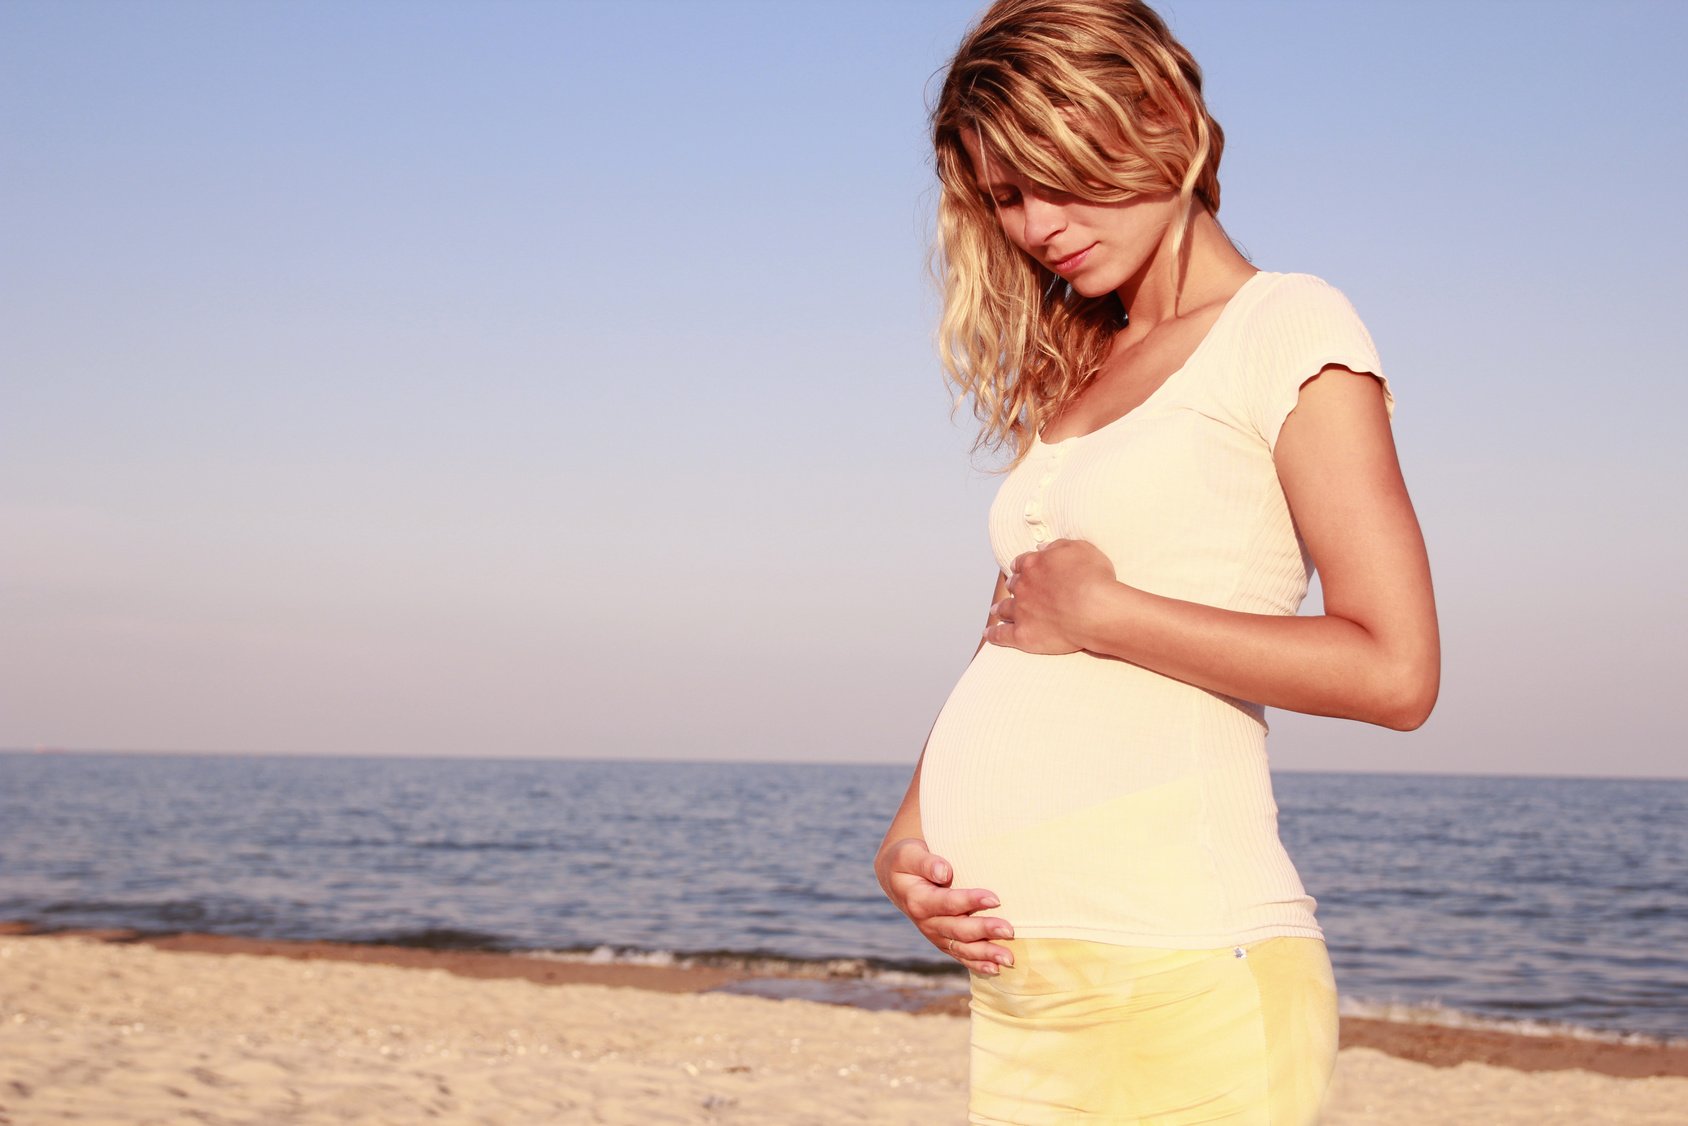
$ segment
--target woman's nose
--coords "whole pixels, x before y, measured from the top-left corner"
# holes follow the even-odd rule
[[[1059,206],[1029,193],[1024,197],[1023,212],[1025,224],[1024,236],[1028,246],[1042,245],[1065,227],[1064,210]]]

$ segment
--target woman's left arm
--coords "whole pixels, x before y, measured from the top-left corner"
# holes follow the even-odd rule
[[[1278,437],[1273,457],[1291,512],[1321,577],[1325,613],[1320,616],[1283,616],[1243,613],[1154,595],[1119,583],[1102,551],[1082,541],[1059,540],[1015,560],[1006,598],[992,608],[1000,619],[986,634],[990,642],[1047,654],[1083,650],[1123,659],[1212,691],[1293,711],[1351,718],[1405,731],[1423,724],[1435,702],[1439,685],[1439,640],[1427,553],[1400,471],[1379,381],[1329,366],[1304,386]]]

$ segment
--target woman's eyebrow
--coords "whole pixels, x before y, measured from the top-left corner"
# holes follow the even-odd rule
[[[983,191],[1000,191],[1006,187],[1020,187],[1020,180],[1005,160],[982,157],[983,168],[973,174],[972,181]]]

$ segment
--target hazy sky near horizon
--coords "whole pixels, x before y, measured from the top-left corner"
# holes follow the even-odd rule
[[[966,412],[952,421],[931,343],[937,301],[925,273],[933,194],[924,120],[936,73],[981,5],[970,2],[215,3],[12,0],[0,21],[0,747],[436,755],[914,761],[932,718],[972,651],[994,577],[983,524],[995,480],[970,458]],[[1431,551],[1446,647],[1442,700],[1428,725],[1409,735],[1274,712],[1273,763],[1307,769],[1688,776],[1674,703],[1688,667],[1688,466],[1682,320],[1688,96],[1676,75],[1688,4],[1178,1],[1162,8],[1207,72],[1211,106],[1227,131],[1222,221],[1261,268],[1319,273],[1349,294],[1376,337],[1397,396],[1396,439]]]

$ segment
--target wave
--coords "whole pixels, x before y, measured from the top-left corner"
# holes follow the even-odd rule
[[[693,952],[600,945],[588,947],[519,951],[526,956],[585,964],[650,966],[721,969],[758,976],[835,980],[869,980],[901,988],[932,986],[947,989],[965,989],[966,971],[952,963],[855,957],[804,958],[759,951],[710,950]]]
[[[431,950],[501,953],[516,952],[505,940],[496,935],[469,929],[442,927],[431,927],[419,929],[389,932],[355,940],[355,945],[379,945]]]
[[[1604,1029],[1563,1021],[1493,1017],[1448,1006],[1439,1002],[1405,1002],[1390,1000],[1381,1001],[1342,995],[1339,1004],[1339,1015],[1397,1023],[1498,1032],[1540,1038],[1560,1037],[1595,1042],[1634,1046],[1688,1047],[1688,1038],[1662,1037],[1639,1033]]]

